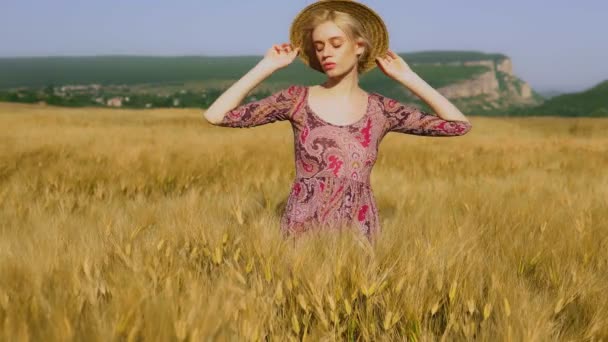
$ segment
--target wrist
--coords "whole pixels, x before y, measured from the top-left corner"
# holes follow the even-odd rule
[[[257,71],[263,74],[268,75],[272,74],[276,69],[275,67],[270,64],[264,59],[259,62],[258,62],[254,68]]]
[[[405,86],[406,86],[415,82],[420,78],[414,71],[410,70],[400,75],[397,80]]]

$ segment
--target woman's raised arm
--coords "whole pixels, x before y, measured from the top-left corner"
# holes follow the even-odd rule
[[[388,122],[387,128],[387,133],[392,131],[401,133],[424,136],[441,136],[445,137],[452,136],[463,136],[471,130],[472,125],[469,121],[453,120],[446,120],[427,112],[423,111],[416,106],[408,104],[403,104],[393,99],[385,98],[383,108],[384,114]]]
[[[291,111],[294,106],[296,97],[300,88],[296,85],[292,85],[282,89],[265,98],[242,105],[232,110],[225,114],[221,121],[212,123],[217,126],[240,128],[248,128],[271,123],[276,121],[291,120]]]
[[[384,113],[389,123],[386,131],[392,131],[409,134],[425,136],[460,136],[468,133],[472,128],[472,124],[460,111],[456,106],[412,71],[401,73],[396,78],[403,86],[407,88],[424,101],[437,112],[441,112],[441,116],[428,112],[422,110],[415,105],[407,104],[403,104],[393,99],[384,98],[383,103]]]
[[[282,119],[283,112],[274,109],[285,107],[288,103],[283,93],[291,88],[285,89],[264,99],[243,105],[239,105],[250,91],[277,70],[286,66],[292,62],[297,55],[298,49],[292,50],[288,43],[282,45],[274,45],[266,54],[264,58],[247,73],[218,97],[204,113],[204,118],[213,125],[236,127],[250,127]]]

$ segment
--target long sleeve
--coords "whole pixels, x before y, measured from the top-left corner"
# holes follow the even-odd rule
[[[227,112],[221,121],[213,125],[219,126],[239,128],[248,128],[271,123],[277,121],[290,120],[290,113],[295,101],[297,86],[293,85],[280,90],[269,96],[256,101],[241,105]]]
[[[413,105],[406,105],[392,99],[385,99],[384,104],[384,114],[388,121],[387,133],[391,131],[408,134],[424,136],[460,136],[469,132],[472,127],[472,123],[465,121],[449,120],[445,120],[433,114],[423,111],[419,108]]]

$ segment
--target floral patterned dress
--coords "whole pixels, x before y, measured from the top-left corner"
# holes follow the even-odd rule
[[[293,84],[265,98],[239,106],[228,112],[217,126],[247,128],[289,119],[293,128],[296,174],[281,221],[281,232],[284,237],[295,236],[313,229],[337,229],[347,227],[354,227],[371,241],[375,240],[381,229],[376,201],[370,186],[370,175],[376,160],[379,144],[388,132],[397,132],[416,135],[444,137],[464,135],[471,130],[471,123],[464,121],[449,121],[423,111],[412,105],[406,105],[377,93],[369,93],[366,114],[355,123],[344,125],[332,124],[319,117],[310,107],[308,101],[309,87]]]

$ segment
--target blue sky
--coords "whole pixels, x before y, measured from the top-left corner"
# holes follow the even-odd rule
[[[0,57],[117,54],[174,55],[262,55],[275,43],[288,42],[289,25],[296,14],[314,0],[268,1],[225,0],[219,1],[197,0],[121,0],[88,1],[84,0],[3,0],[0,15]],[[376,10],[383,18],[389,30],[391,50],[404,53],[425,50],[473,50],[502,53],[512,57],[515,74],[531,84],[536,90],[580,91],[608,78],[608,27],[605,23],[605,17],[608,12],[608,1],[592,0],[577,2],[561,0],[517,1],[493,1],[471,0],[462,2],[427,0],[423,1],[367,0],[361,2]]]

